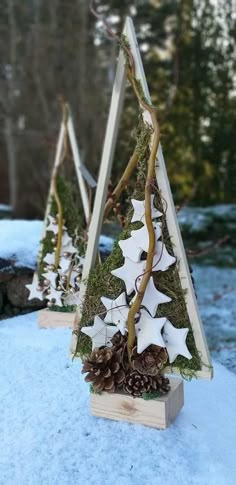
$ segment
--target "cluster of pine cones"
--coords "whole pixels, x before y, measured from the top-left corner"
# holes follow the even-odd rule
[[[169,358],[165,349],[154,345],[149,346],[145,351],[140,354],[137,353],[137,347],[134,347],[131,358],[131,369],[128,361],[127,342],[127,338],[119,332],[112,338],[112,348],[104,347],[98,348],[93,351],[89,358],[85,360],[83,364],[82,373],[86,373],[85,381],[91,383],[95,392],[113,392],[118,389],[122,389],[127,393],[139,398],[144,394],[154,392],[165,394],[170,390],[169,379],[165,377],[160,373]]]

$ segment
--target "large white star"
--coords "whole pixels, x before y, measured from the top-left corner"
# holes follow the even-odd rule
[[[161,331],[166,321],[166,318],[154,318],[150,317],[146,311],[142,310],[141,315],[139,322],[135,326],[136,333],[137,339],[137,352],[142,353],[145,349],[151,345],[156,345],[162,347],[166,347],[161,334]]]
[[[181,355],[189,359],[193,358],[189,351],[186,344],[186,339],[189,329],[187,328],[177,328],[172,325],[167,319],[164,326],[163,337],[168,354],[170,363],[174,362],[178,355]]]
[[[141,201],[135,199],[131,199],[132,204],[134,209],[134,212],[131,221],[132,222],[140,221],[144,223],[145,221],[145,200]],[[153,203],[154,199],[154,195],[151,195],[151,205],[152,215],[152,219],[162,216],[162,213],[157,210],[154,206]]]
[[[153,317],[155,317],[159,303],[160,304],[166,303],[171,301],[171,298],[161,292],[159,292],[156,288],[154,284],[153,277],[151,277],[146,288],[146,290],[142,301],[142,305],[145,306],[152,316]],[[137,288],[138,290],[141,282],[142,281],[138,281],[137,284]]]
[[[29,284],[25,285],[27,289],[28,289],[30,293],[28,297],[28,300],[32,300],[32,299],[36,298],[42,301],[44,300],[43,291],[43,290],[41,291],[37,289],[39,285],[39,281],[37,277],[34,277],[32,284]]]
[[[134,290],[135,290],[135,283],[137,278],[139,277],[141,278],[145,270],[146,262],[147,261],[143,261],[136,263],[132,261],[128,258],[125,258],[125,260],[124,265],[112,271],[111,270],[111,274],[123,280],[125,284],[126,288],[126,291],[128,295]]]
[[[52,271],[48,271],[48,272],[42,274],[43,277],[50,282],[50,286],[54,288],[56,288],[56,280],[58,276],[58,273]]]
[[[130,259],[134,262],[139,262],[140,260],[141,255],[143,251],[141,247],[137,247],[137,246],[133,238],[131,237],[129,238],[124,240],[120,240],[119,243],[118,243],[122,251],[122,253],[124,257],[128,257]]]
[[[126,331],[126,326],[127,318],[129,311],[129,306],[127,305],[125,292],[122,292],[117,298],[113,300],[102,296],[101,300],[107,311],[106,318],[105,316],[104,322],[109,323],[114,323],[119,329],[123,336]]]
[[[137,230],[135,230],[131,231],[131,236],[133,239],[136,245],[142,249],[143,251],[148,252],[149,244],[149,235],[148,230],[146,224],[141,228]],[[156,242],[161,236],[161,224],[159,223],[154,223],[153,226],[155,233]]]
[[[59,291],[54,288],[51,287],[50,290],[50,294],[48,294],[47,293],[46,298],[50,301],[54,300],[53,304],[61,307],[62,306],[61,295],[64,293],[61,291]]]
[[[115,326],[110,326],[106,324],[104,324],[104,322],[99,316],[95,316],[94,322],[94,326],[82,327],[81,330],[82,332],[87,335],[92,339],[92,349],[101,347],[102,346],[111,347],[112,345],[111,338],[118,332],[118,328]]]
[[[153,259],[153,267],[152,271],[166,271],[170,266],[176,262],[176,258],[170,255],[167,251],[165,246],[162,241],[157,241],[156,246],[156,252]]]

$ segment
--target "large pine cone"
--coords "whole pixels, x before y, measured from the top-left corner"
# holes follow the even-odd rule
[[[149,376],[145,375],[142,375],[138,372],[134,370],[134,371],[129,372],[126,376],[123,386],[124,391],[136,397],[141,397],[145,393],[157,392],[162,395],[170,391],[169,379],[160,374],[154,377]]]
[[[122,348],[122,357],[123,369],[126,371],[128,371],[129,367],[129,363],[127,347],[127,335],[122,335],[121,332],[117,332],[112,338],[111,340],[113,348],[116,351],[120,351]]]
[[[133,369],[137,371],[141,374],[151,376],[156,376],[164,366],[168,359],[168,355],[166,349],[155,345],[151,345],[139,355],[137,352],[137,347],[134,347],[132,352],[131,359]]]
[[[88,373],[84,380],[87,382],[92,382],[95,392],[107,391],[108,392],[114,392],[117,387],[121,386],[125,378],[125,374],[122,368],[122,349],[115,351],[114,349],[105,347],[105,348],[94,349],[94,350],[88,359],[83,363],[82,373]]]
[[[150,392],[152,384],[152,379],[148,376],[139,374],[137,371],[130,371],[126,376],[123,386],[124,390],[135,397],[141,397],[143,393],[145,393]]]

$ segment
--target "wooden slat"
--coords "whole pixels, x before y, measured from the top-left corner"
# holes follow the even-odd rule
[[[68,134],[69,138],[73,155],[75,168],[78,181],[83,207],[86,221],[88,221],[90,216],[90,207],[88,194],[86,186],[82,172],[82,166],[81,159],[77,142],[74,127],[72,117],[70,113],[69,115],[67,124]]]
[[[160,429],[166,429],[177,416],[184,404],[184,400],[183,383],[182,379],[170,377],[171,389],[169,393],[162,397],[151,400],[145,400],[141,398],[133,398],[133,397],[123,393],[114,393],[90,394],[91,414],[95,416],[120,421],[127,421],[136,424],[141,424]]]

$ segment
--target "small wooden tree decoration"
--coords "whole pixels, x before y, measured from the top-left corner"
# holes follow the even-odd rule
[[[82,278],[81,291],[83,305],[77,313],[71,348],[72,354],[83,358],[82,372],[86,375],[85,380],[91,383],[91,408],[94,415],[140,423],[156,427],[165,428],[175,418],[183,404],[183,380],[175,377],[166,377],[166,374],[179,374],[183,376],[209,378],[213,377],[211,363],[178,224],[160,143],[160,132],[155,110],[152,106],[132,21],[127,17],[122,37],[118,38],[104,21],[107,32],[118,39],[120,50],[109,115],[103,153]],[[105,202],[122,106],[126,76],[134,90],[142,112],[142,121],[135,150],[111,199]],[[123,230],[110,256],[104,264],[95,264],[97,246],[103,218],[126,185],[135,168],[138,168],[136,187],[131,201],[132,207]]]
[[[39,327],[45,327],[72,326],[76,307],[80,302],[79,293],[83,262],[86,245],[86,226],[89,222],[90,216],[90,206],[88,192],[85,179],[93,188],[96,184],[81,162],[71,112],[68,104],[63,104],[63,116],[57,146],[44,224],[44,232],[38,257],[38,269],[34,276],[32,284],[27,286],[29,292],[29,299],[36,298],[47,300],[48,309],[39,311]],[[69,185],[61,171],[66,160],[73,158],[84,214],[80,214],[73,200],[73,184]]]

